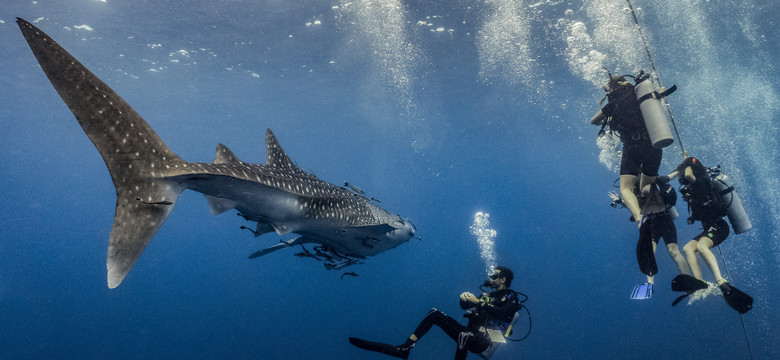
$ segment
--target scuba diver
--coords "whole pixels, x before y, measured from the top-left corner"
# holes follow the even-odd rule
[[[637,221],[637,225],[641,228],[641,211],[634,191],[637,181],[637,174],[639,174],[639,188],[643,189],[653,182],[658,173],[663,153],[662,148],[672,143],[671,133],[659,99],[672,93],[677,87],[658,93],[654,88],[648,74],[641,72],[635,78],[636,86],[627,81],[625,76],[614,76],[609,73],[610,79],[604,87],[606,95],[600,102],[607,98],[608,102],[591,120],[591,124],[602,126],[599,135],[606,134],[605,129],[608,125],[611,131],[618,134],[622,143],[622,154],[620,168],[620,193],[624,204],[632,214],[631,221]]]
[[[654,277],[658,272],[655,254],[659,240],[663,238],[670,256],[677,266],[679,273],[690,275],[687,264],[678,247],[676,226],[673,221],[678,215],[674,207],[677,198],[675,190],[667,183],[657,181],[648,185],[642,190],[638,198],[641,215],[640,227],[636,250],[638,264],[641,272],[647,276],[647,282],[636,286],[632,292],[631,299],[648,299],[653,295]],[[609,193],[613,201],[613,207],[623,202],[616,193]]]
[[[528,298],[520,300],[517,295],[523,295],[509,289],[513,278],[512,270],[499,265],[483,284],[495,290],[491,292],[487,292],[478,298],[470,292],[465,292],[460,295],[460,303],[462,310],[475,309],[465,315],[469,320],[466,326],[462,325],[454,318],[436,309],[431,309],[412,334],[403,344],[397,345],[384,344],[351,337],[349,339],[350,343],[362,349],[373,351],[404,359],[408,358],[410,351],[423,336],[435,325],[439,327],[451,338],[457,343],[455,359],[460,360],[466,359],[468,352],[478,353],[485,358],[489,357],[495,349],[493,342],[504,342],[511,332],[512,325],[517,318],[517,312],[523,307],[522,303]]]
[[[698,252],[713,275],[728,305],[743,314],[752,308],[753,298],[731,285],[723,278],[715,256],[711,249],[721,244],[729,235],[729,225],[723,218],[731,204],[725,203],[721,196],[733,192],[733,186],[725,193],[717,193],[713,188],[707,168],[696,158],[688,156],[677,168],[676,173],[661,180],[671,177],[680,176],[681,191],[684,200],[688,202],[690,215],[688,219],[688,224],[692,224],[696,221],[701,221],[703,232],[697,235],[682,248],[685,253],[694,276],[680,274],[672,281],[672,290],[686,292],[675,301],[674,305],[695,291],[708,288],[708,283],[702,280],[702,273],[696,253]],[[737,196],[732,194],[732,199]]]

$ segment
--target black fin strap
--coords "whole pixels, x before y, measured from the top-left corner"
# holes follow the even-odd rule
[[[661,98],[663,98],[671,94],[677,90],[677,86],[675,85],[674,85],[663,92],[659,94]]]

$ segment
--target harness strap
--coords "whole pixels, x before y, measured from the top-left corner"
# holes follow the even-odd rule
[[[731,192],[735,190],[735,189],[734,185],[723,190],[718,193],[719,196],[722,196]]]
[[[649,99],[657,99],[659,100],[669,95],[674,92],[677,88],[675,84],[672,87],[660,93],[657,91],[652,91],[637,99],[640,104],[645,101]]]
[[[671,94],[678,89],[676,85],[673,85],[672,87],[660,93],[660,97],[663,98]]]
[[[601,136],[606,134],[606,132],[605,130],[611,121],[612,117],[610,116],[611,117],[607,117],[602,124],[600,129],[598,133],[598,136]]]
[[[636,100],[640,103],[640,104],[645,101],[651,99],[659,99],[661,98],[660,94],[656,91],[651,91],[653,92],[648,93],[641,97]]]

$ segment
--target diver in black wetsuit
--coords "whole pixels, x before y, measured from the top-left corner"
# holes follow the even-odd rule
[[[712,187],[707,169],[697,158],[687,157],[677,168],[676,174],[680,176],[681,191],[683,198],[689,205],[690,216],[688,220],[688,224],[694,224],[696,220],[701,222],[703,232],[697,235],[684,246],[683,250],[688,260],[693,276],[680,275],[672,281],[672,287],[673,291],[683,291],[687,293],[676,300],[673,305],[694,291],[708,288],[707,283],[703,281],[702,271],[697,256],[698,252],[713,275],[728,305],[743,314],[751,309],[753,304],[753,298],[733,286],[723,278],[712,248],[717,247],[728,238],[730,231],[728,223],[722,218],[726,215],[727,204],[723,204],[719,194]]]
[[[647,276],[648,284],[654,284],[654,276],[658,271],[654,255],[660,239],[663,238],[670,256],[681,274],[689,274],[688,265],[679,250],[677,242],[677,232],[671,210],[676,202],[676,194],[673,188],[667,183],[658,181],[648,185],[643,189],[639,198],[640,210],[643,217],[637,244],[637,255],[640,271]]]
[[[623,144],[620,168],[620,193],[624,204],[632,214],[632,219],[641,227],[640,219],[642,215],[634,189],[639,179],[639,189],[644,189],[646,185],[653,183],[660,167],[663,153],[661,149],[654,148],[652,144],[640,110],[639,102],[636,97],[633,86],[622,76],[610,76],[610,80],[604,87],[608,104],[601,109],[591,120],[592,124],[602,126],[602,132],[607,125],[620,136],[620,140]]]
[[[719,198],[712,188],[706,169],[698,159],[691,157],[686,159],[677,169],[680,176],[680,183],[684,186],[682,190],[684,200],[688,202],[691,215],[688,220],[689,225],[700,220],[704,231],[695,237],[685,245],[683,249],[687,257],[694,276],[698,279],[702,279],[702,274],[696,254],[698,252],[702,257],[714,276],[719,285],[725,282],[718,266],[716,258],[710,249],[721,244],[729,235],[729,226],[723,219],[725,213],[721,208]]]
[[[484,351],[492,344],[486,329],[496,329],[505,332],[513,318],[514,314],[521,308],[517,293],[509,289],[514,275],[511,270],[500,265],[490,276],[490,281],[485,281],[485,285],[497,290],[484,294],[478,298],[470,292],[465,292],[460,295],[460,305],[464,310],[475,309],[465,316],[469,319],[467,326],[461,324],[454,318],[434,308],[425,317],[407,340],[402,345],[394,345],[372,342],[356,338],[349,338],[350,343],[363,349],[382,353],[404,359],[408,358],[410,350],[415,346],[416,342],[428,332],[433,325],[440,327],[448,336],[457,342],[456,360],[464,360],[469,352],[480,353]]]

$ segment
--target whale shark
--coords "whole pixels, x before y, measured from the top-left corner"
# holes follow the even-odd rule
[[[265,165],[243,162],[223,144],[217,144],[215,159],[210,163],[187,162],[172,152],[140,115],[107,85],[40,29],[25,20],[17,18],[17,24],[43,71],[103,158],[116,188],[116,209],[109,240],[107,259],[107,282],[109,288],[116,288],[125,278],[148,244],[169,216],[182,192],[187,189],[202,193],[207,199],[211,212],[216,215],[235,209],[244,219],[257,224],[251,231],[257,236],[274,232],[280,235],[293,234],[298,236],[252,254],[249,258],[256,258],[286,247],[301,246],[305,255],[326,262],[326,267],[338,269],[405,243],[416,234],[414,224],[374,204],[362,194],[324,181],[298,167],[283,150],[272,131],[267,129],[265,135],[267,153]],[[303,244],[318,244],[310,253]]]

